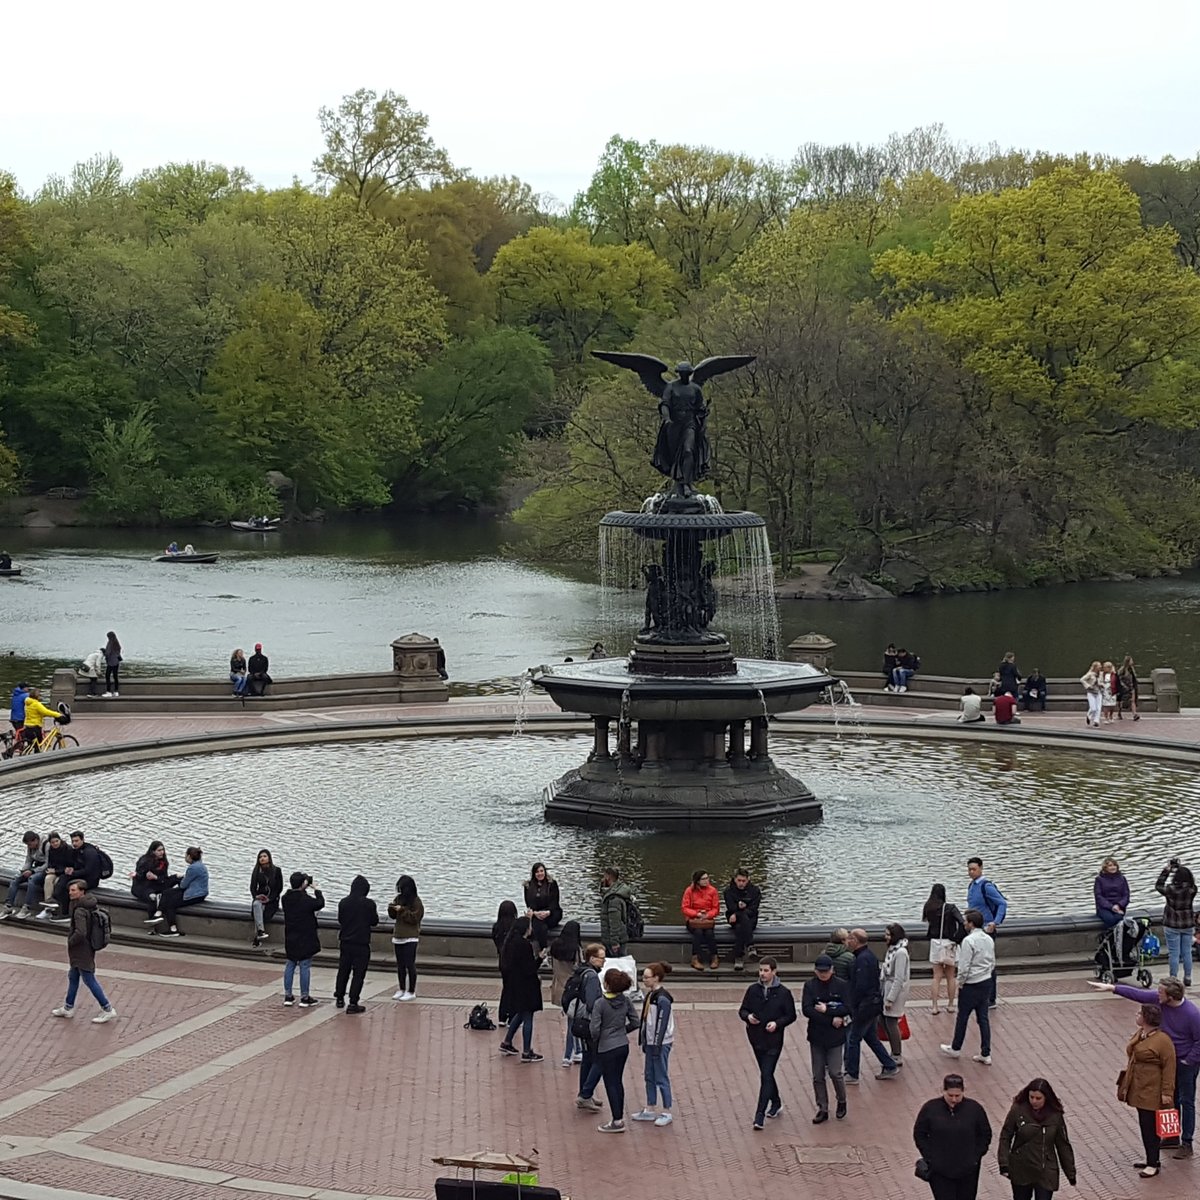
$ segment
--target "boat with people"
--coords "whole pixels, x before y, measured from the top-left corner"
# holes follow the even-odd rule
[[[229,521],[230,528],[238,531],[264,533],[277,532],[280,526],[280,517],[270,517],[265,516],[251,517],[244,521]]]
[[[152,561],[159,562],[176,562],[198,564],[206,564],[218,562],[218,553],[198,553],[192,544],[187,544],[181,551],[176,543],[172,542],[162,554],[155,556]]]

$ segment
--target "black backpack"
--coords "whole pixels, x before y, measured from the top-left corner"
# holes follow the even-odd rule
[[[111,924],[109,915],[106,909],[98,907],[89,913],[88,930],[88,941],[91,948],[94,952],[106,948],[110,942]]]
[[[107,853],[101,849],[97,849],[98,856],[100,863],[100,879],[107,879],[112,877],[114,870],[114,866],[113,861]]]
[[[587,964],[581,964],[575,968],[563,989],[561,1001],[561,1009],[564,1015],[568,1015],[573,1003],[582,997],[582,978],[584,971],[588,969]]]
[[[627,902],[626,925],[630,940],[639,940],[645,936],[645,921],[638,907],[631,896]]]
[[[471,1010],[467,1021],[464,1025],[464,1028],[476,1031],[493,1031],[498,1027],[490,1020],[488,1006],[482,1003],[477,1003]]]

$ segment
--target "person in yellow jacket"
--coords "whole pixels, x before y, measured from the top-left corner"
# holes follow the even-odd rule
[[[48,717],[60,718],[62,713],[48,707],[41,703],[39,690],[35,688],[30,690],[25,703],[25,715],[22,733],[22,742],[27,743],[32,742],[36,753],[38,743],[42,737],[44,720]]]

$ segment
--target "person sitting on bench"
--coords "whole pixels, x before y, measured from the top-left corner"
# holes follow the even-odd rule
[[[248,683],[245,690],[247,695],[260,697],[264,695],[266,687],[272,681],[268,672],[269,664],[269,659],[262,651],[262,643],[256,643],[255,652],[250,658],[248,664]]]

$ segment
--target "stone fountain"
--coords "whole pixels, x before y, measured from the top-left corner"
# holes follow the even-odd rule
[[[723,512],[714,497],[695,492],[694,483],[708,474],[709,454],[702,384],[712,376],[753,362],[749,356],[722,356],[676,367],[677,380],[664,380],[667,365],[647,355],[596,353],[596,357],[636,371],[658,401],[662,421],[652,463],[670,481],[637,512],[610,512],[600,522],[602,574],[607,585],[645,589],[644,617],[628,657],[540,667],[532,678],[565,711],[591,715],[594,743],[586,761],[546,787],[545,817],[587,827],[620,825],[682,831],[735,831],[819,819],[822,807],[804,783],[772,763],[768,746],[770,716],[810,706],[835,680],[811,666],[765,658],[735,658],[729,638],[711,626],[724,604],[749,614],[761,632],[774,623],[773,574],[763,518],[751,512]],[[761,637],[770,655],[777,654],[777,635]]]

